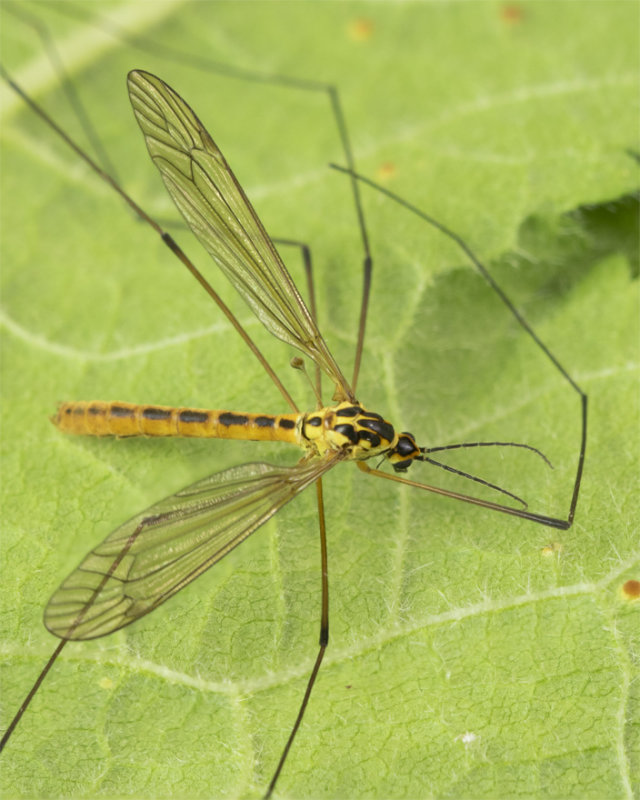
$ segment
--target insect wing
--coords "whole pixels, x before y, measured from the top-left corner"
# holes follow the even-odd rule
[[[293,467],[278,467],[263,463],[251,463],[216,473],[157,503],[120,526],[89,554],[52,596],[45,611],[44,624],[53,634],[66,639],[88,639],[102,636],[125,626],[154,609],[227,554],[288,502],[335,464],[340,456],[329,457],[308,462],[303,460]]]
[[[352,393],[272,242],[221,152],[189,105],[159,78],[143,71],[131,71],[128,77],[129,94],[136,118],[143,133],[150,156],[159,170],[167,189],[192,231],[267,329],[274,335],[309,356],[340,389],[345,398],[350,398]]]

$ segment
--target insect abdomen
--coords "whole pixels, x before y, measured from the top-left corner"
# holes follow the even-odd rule
[[[52,421],[62,432],[79,435],[128,437],[133,436],[171,436],[235,439],[259,441],[283,441],[293,443],[298,443],[298,414],[266,415],[237,412],[115,402],[90,401],[61,403]]]

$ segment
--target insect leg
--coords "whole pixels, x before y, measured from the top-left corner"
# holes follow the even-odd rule
[[[48,114],[13,81],[4,68],[0,64],[0,74],[9,85],[45,123],[55,131],[75,153],[131,207],[138,217],[148,224],[160,237],[163,242],[184,265],[214,301],[248,346],[279,390],[286,401],[294,411],[298,410],[295,403],[282,383],[251,338],[246,332],[234,314],[173,238],[130,197],[111,176],[102,170],[82,149],[73,139],[66,134]]]
[[[231,79],[252,83],[279,86],[297,91],[325,94],[328,100],[348,172],[355,173],[356,166],[347,125],[338,89],[335,85],[316,80],[293,77],[287,75],[263,73],[217,61],[173,46],[160,45],[148,37],[139,34],[131,35],[114,20],[94,13],[89,14],[84,10],[68,4],[57,4],[53,7],[58,12],[99,28],[107,34],[127,43],[141,52],[160,56],[168,62],[184,65],[201,72],[220,75]],[[373,265],[367,228],[358,180],[353,173],[350,179],[353,202],[363,255],[363,279],[357,338],[351,387],[356,394],[365,335]]]
[[[325,518],[323,496],[322,478],[318,478],[316,482],[317,501],[319,521],[321,556],[321,618],[319,642],[319,650],[295,721],[265,795],[265,799],[271,796],[284,765],[301,723],[320,669],[329,638],[329,600],[328,567]]]
[[[557,527],[570,527],[573,522],[577,505],[584,465],[586,451],[588,398],[586,394],[573,379],[565,368],[540,338],[490,273],[460,236],[432,217],[394,193],[364,176],[358,174],[332,163],[333,168],[341,172],[350,174],[358,180],[379,192],[413,213],[456,243],[473,264],[527,334],[536,344],[558,372],[579,396],[581,415],[581,429],[578,459],[570,504],[566,520],[559,520],[540,515],[521,513],[515,515]],[[512,513],[504,508],[497,509]],[[396,476],[387,476],[396,480]]]
[[[0,751],[1,753],[30,704],[50,670],[58,658],[61,652],[69,640],[62,639],[57,646],[49,658],[45,666],[41,671],[4,733],[0,741]]]
[[[309,301],[309,309],[314,321],[318,322],[316,297],[311,254],[311,250],[307,244],[303,242],[295,240],[279,238],[274,238],[273,241],[277,244],[299,248],[303,263],[307,285]],[[315,368],[315,391],[317,399],[322,397],[322,375],[319,367],[316,363]]]
[[[97,160],[108,174],[112,176],[114,180],[119,181],[118,173],[114,164],[102,142],[75,86],[68,74],[54,38],[45,24],[40,20],[25,10],[24,6],[11,3],[6,3],[5,10],[33,30],[41,41],[43,49],[55,72],[59,77],[60,85],[74,114],[79,122],[89,144],[95,155]]]

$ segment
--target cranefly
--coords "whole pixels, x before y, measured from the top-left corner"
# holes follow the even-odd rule
[[[308,309],[266,231],[219,149],[189,105],[159,77],[137,70],[128,74],[129,95],[150,155],[178,209],[212,257],[270,333],[307,356],[333,385],[332,403],[323,404],[316,379],[317,408],[302,413],[253,341],[171,236],[152,219],[23,93],[25,100],[150,224],[221,308],[277,386],[291,411],[279,414],[144,405],[122,402],[85,401],[61,403],[53,422],[65,433],[100,436],[186,436],[286,442],[302,448],[303,455],[293,468],[255,462],[216,473],[155,504],[121,525],[90,553],[54,593],[45,611],[45,624],[61,641],[2,739],[3,746],[66,642],[107,635],[149,613],[229,552],[305,488],[315,483],[318,503],[322,564],[322,605],[318,653],[301,704],[265,795],[272,793],[304,715],[329,640],[328,574],[322,476],[341,461],[354,461],[365,472],[560,529],[572,525],[578,497],[586,444],[586,397],[460,238],[403,200],[383,191],[460,244],[512,313],[582,399],[582,435],[572,499],[566,520],[416,482],[404,476],[414,461],[437,463],[429,454],[444,448],[421,448],[411,433],[397,431],[389,421],[360,403],[355,392],[362,353],[372,260],[365,249],[365,282],[353,379],[347,381],[318,328],[314,312]],[[350,156],[348,170],[359,210],[357,181],[369,182],[355,173]],[[370,467],[366,462],[373,457],[391,463],[392,473]],[[475,442],[450,447],[527,446],[513,443]],[[523,506],[515,495],[474,476],[458,473],[505,494]]]

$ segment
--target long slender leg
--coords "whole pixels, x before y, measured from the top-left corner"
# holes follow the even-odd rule
[[[41,671],[0,740],[0,753],[3,750],[28,707],[38,691],[42,683],[51,669],[69,640],[61,639],[48,660],[45,666]]]
[[[125,557],[138,537],[143,531],[146,524],[144,519],[129,539],[127,544],[115,558],[110,568],[105,574],[102,582],[94,591],[91,597],[68,630],[66,630],[65,635],[60,641],[37,678],[6,730],[0,741],[0,753],[3,750],[20,720],[32,701],[45,678],[61,653],[66,644],[71,640],[73,632],[91,608],[99,591],[114,572]]]
[[[6,3],[5,10],[34,30],[39,38],[50,62],[54,70],[59,76],[62,89],[74,114],[80,123],[82,129],[97,160],[108,174],[119,182],[118,174],[115,166],[103,144],[79,95],[72,80],[68,76],[63,61],[53,38],[46,25],[25,10],[24,5],[19,6],[15,3]]]
[[[310,248],[306,243],[295,240],[278,238],[272,240],[277,244],[295,247],[299,249],[302,258],[308,290],[309,302],[309,309],[314,321],[318,322],[316,295],[311,254]],[[317,363],[315,366],[315,392],[319,402],[322,395],[322,373]]]
[[[49,115],[12,80],[1,64],[0,74],[8,84],[47,125],[52,128],[83,161],[128,204],[131,209],[159,235],[163,242],[184,265],[214,301],[253,353],[292,409],[297,412],[297,406],[282,383],[251,338],[225,303],[171,236],[130,197],[113,178],[101,169],[57,124]]]
[[[322,478],[316,481],[320,539],[321,563],[321,614],[319,644],[319,650],[295,721],[280,758],[277,766],[264,797],[267,798],[271,796],[290,751],[303,718],[311,696],[329,640],[329,600],[328,565],[325,518],[323,497]]]
[[[358,180],[354,176],[356,164],[338,89],[332,84],[277,74],[265,74],[201,57],[177,47],[159,45],[150,38],[140,35],[130,35],[113,20],[68,4],[57,4],[52,7],[58,12],[99,28],[106,33],[128,43],[143,52],[161,56],[168,61],[185,65],[205,73],[216,74],[247,82],[269,84],[306,92],[326,94],[328,99],[350,178],[351,190],[363,255],[362,270],[363,274],[362,289],[351,387],[356,395],[365,337],[373,270],[373,261],[370,250],[369,237]],[[105,172],[116,178],[115,168],[104,149],[78,94],[70,81],[66,80],[63,62],[46,27],[31,15],[8,6],[13,13],[36,30],[45,45],[51,61],[62,78],[68,98]]]
[[[411,480],[394,474],[387,473],[377,469],[369,467],[366,462],[358,462],[358,467],[364,472],[371,475],[429,491],[433,493],[510,515],[549,526],[557,529],[566,530],[571,526],[571,521],[559,519],[514,508],[478,498]],[[500,488],[492,486],[490,488]]]
[[[325,94],[328,99],[349,174],[355,173],[356,166],[345,116],[337,87],[329,83],[277,74],[266,74],[202,57],[174,46],[159,45],[151,39],[142,35],[130,35],[113,20],[67,4],[57,4],[53,7],[58,12],[81,20],[90,25],[98,27],[106,33],[128,43],[142,52],[159,55],[168,61],[188,66],[202,72],[221,75],[229,78],[247,82],[275,85],[298,91]],[[356,395],[365,335],[373,266],[368,233],[358,180],[352,175],[350,179],[351,190],[363,255],[362,269],[363,273],[362,294],[358,323],[353,375],[351,386]]]
[[[321,613],[319,643],[319,648],[296,719],[281,755],[277,766],[264,797],[267,798],[271,796],[281,773],[302,721],[314,687],[329,640],[329,601],[328,562],[326,532],[326,524],[324,508],[322,479],[318,479],[316,485],[320,540],[321,570]],[[317,322],[317,308],[310,248],[305,243],[286,239],[275,239],[276,243],[299,248],[302,256],[308,288],[310,310],[313,317]],[[315,373],[317,396],[321,398],[321,373],[316,364]]]
[[[363,280],[351,387],[356,395],[365,337],[373,270],[373,261],[370,250],[369,237],[358,181],[355,177],[356,164],[339,93],[336,86],[319,81],[303,79],[277,74],[265,74],[201,57],[175,47],[159,45],[150,38],[140,35],[131,36],[113,20],[94,13],[90,14],[69,4],[57,4],[52,7],[58,12],[99,28],[106,33],[128,43],[143,52],[161,56],[168,61],[185,65],[206,73],[216,74],[247,82],[269,84],[306,92],[326,94],[328,99],[350,178],[351,190],[363,254],[362,270]],[[116,178],[116,170],[104,149],[78,94],[70,81],[66,79],[63,62],[46,27],[31,15],[7,6],[14,14],[36,30],[43,43],[55,68],[61,76],[69,101],[80,121],[89,141],[106,173]]]
[[[504,291],[466,243],[460,236],[432,217],[389,190],[364,176],[350,173],[359,181],[371,187],[416,215],[456,243],[473,264],[527,334],[536,344],[558,372],[579,396],[581,415],[581,430],[579,452],[571,499],[566,520],[559,520],[539,515],[532,515],[527,512],[516,512],[505,507],[497,507],[496,510],[503,511],[557,527],[569,528],[573,522],[577,505],[584,466],[587,436],[588,397],[538,335],[508,297]],[[337,165],[330,165],[339,172],[350,172]],[[404,483],[408,482],[396,476],[384,476]],[[435,487],[424,487],[432,491],[436,491]],[[473,503],[469,498],[459,497]]]

